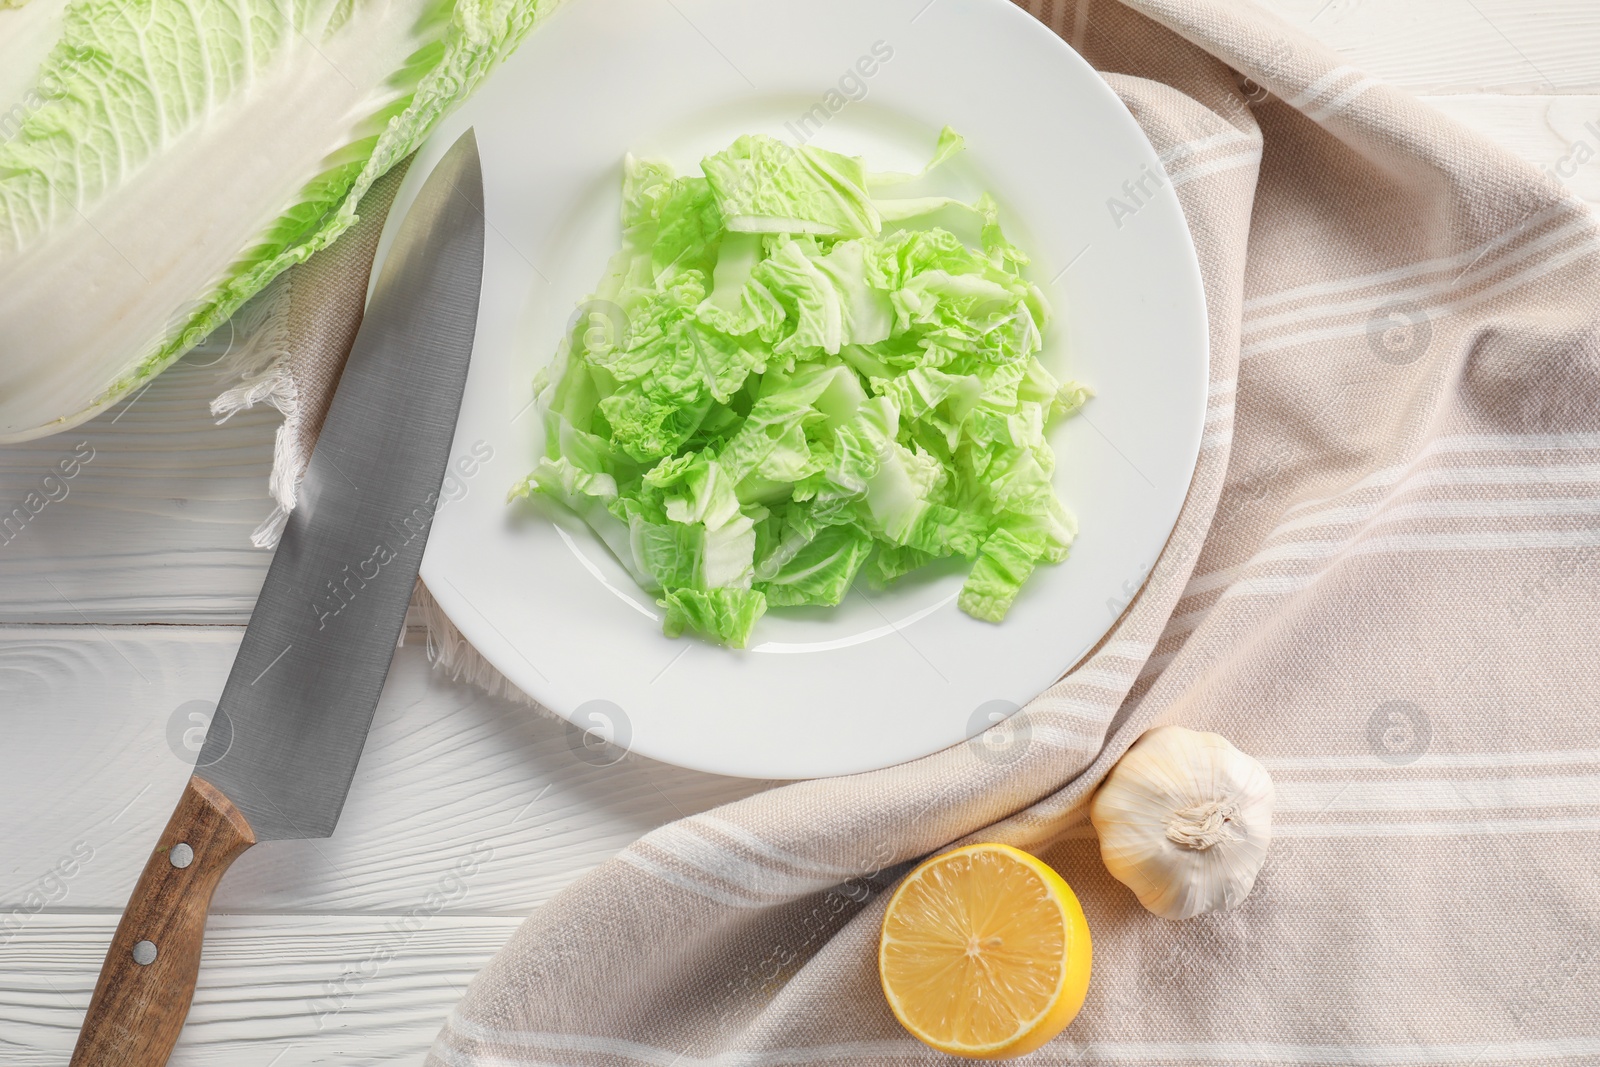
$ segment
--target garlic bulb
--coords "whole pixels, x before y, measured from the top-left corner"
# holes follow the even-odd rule
[[[1269,845],[1274,786],[1265,768],[1219,735],[1166,725],[1146,733],[1122,757],[1091,802],[1090,816],[1099,836],[1103,861],[1111,874],[1132,889],[1145,908],[1163,918],[1177,920],[1237,906],[1251,890]]]

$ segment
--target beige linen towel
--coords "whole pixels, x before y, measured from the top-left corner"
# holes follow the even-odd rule
[[[475,981],[436,1043],[434,1066],[943,1063],[899,1029],[876,988],[875,942],[886,889],[911,861],[959,840],[1002,840],[1040,851],[1079,892],[1096,940],[1094,979],[1080,1019],[1031,1061],[1055,1064],[1600,1064],[1600,640],[1600,242],[1586,208],[1542,176],[1241,1],[1195,0],[1030,0],[1026,5],[1103,70],[1158,150],[1192,227],[1206,282],[1213,348],[1208,433],[1187,507],[1152,574],[1129,576],[1116,627],[1086,663],[984,739],[880,773],[789,785],[653,832],[537,911]],[[1083,802],[1139,733],[1160,722],[1220,731],[1266,763],[1280,789],[1274,843],[1254,892],[1237,911],[1172,924],[1149,915],[1102,868]],[[1026,100],[1041,123],[1070,101]]]
[[[240,411],[267,402],[285,416],[277,432],[269,489],[276,506],[251,537],[258,547],[275,547],[296,501],[298,489],[364,314],[371,268],[387,215],[413,157],[408,156],[376,180],[358,204],[356,221],[335,243],[304,262],[289,268],[241,312],[225,331],[224,373],[239,380],[211,404],[211,411],[223,421]]]

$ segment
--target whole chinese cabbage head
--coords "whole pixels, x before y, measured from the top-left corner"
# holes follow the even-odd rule
[[[355,221],[358,200],[376,178],[415,148],[450,106],[467,94],[558,0],[31,0],[0,2],[0,442],[30,439],[80,423],[159,372],[223,322],[278,274],[330,243]]]

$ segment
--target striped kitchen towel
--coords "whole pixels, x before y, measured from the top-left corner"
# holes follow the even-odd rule
[[[539,909],[473,983],[432,1050],[431,1065],[828,1065],[944,1062],[900,1030],[878,991],[874,950],[886,889],[917,858],[960,840],[999,840],[1040,851],[1077,889],[1097,941],[1094,977],[1079,1020],[1031,1060],[1051,1064],[1522,1065],[1600,1063],[1600,367],[1600,250],[1594,218],[1558,185],[1240,0],[1030,0],[1025,5],[1101,69],[1156,145],[1194,233],[1210,302],[1212,358],[1208,434],[1188,502],[1166,551],[1104,643],[1077,669],[988,736],[914,763],[856,777],[791,784],[655,831]],[[1128,745],[1157,722],[1219,731],[1266,763],[1280,790],[1274,843],[1253,893],[1238,910],[1173,924],[1151,916],[1102,868],[1083,803]],[[1045,122],[1057,101],[1025,102]]]

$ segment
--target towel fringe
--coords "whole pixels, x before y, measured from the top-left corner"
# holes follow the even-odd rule
[[[555,716],[512,683],[483,657],[460,632],[419,578],[413,595],[412,608],[420,615],[426,629],[426,655],[433,668],[446,675],[453,681],[465,681],[486,691],[490,696],[501,697],[514,703],[534,708],[547,715]]]
[[[241,411],[266,403],[285,417],[275,434],[273,465],[267,487],[277,507],[251,534],[251,545],[262,548],[276,547],[297,500],[298,485],[310,458],[299,422],[301,399],[291,366],[289,315],[290,299],[288,277],[277,281],[239,313],[234,322],[235,339],[220,363],[224,378],[239,382],[211,401],[210,411],[220,425]]]

